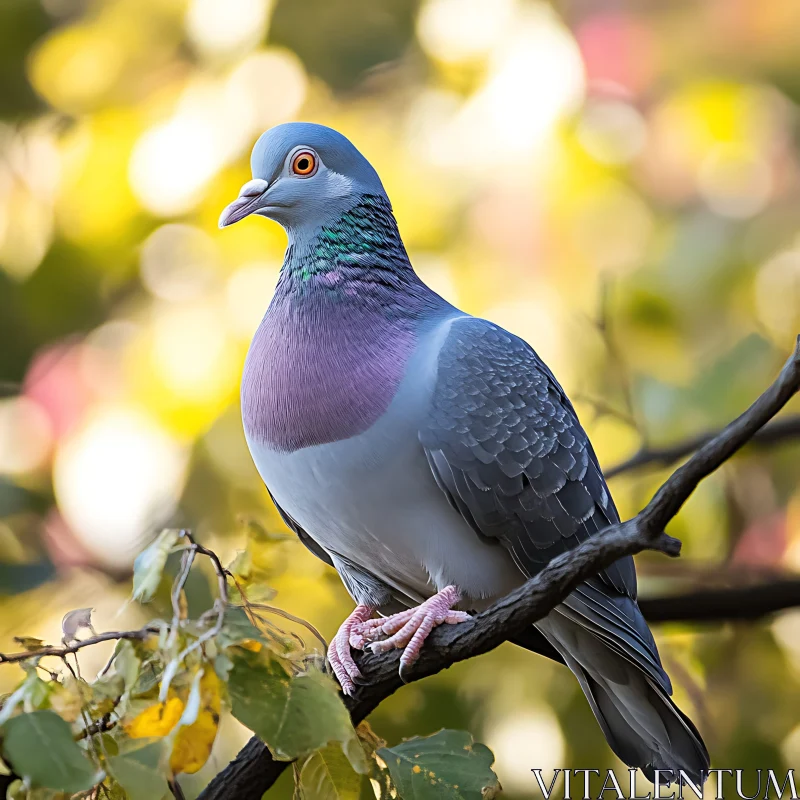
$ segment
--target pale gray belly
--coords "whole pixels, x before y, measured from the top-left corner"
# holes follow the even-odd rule
[[[414,430],[404,441],[381,433],[379,423],[365,433],[343,442],[307,448],[288,454],[251,446],[254,458],[265,483],[279,505],[322,547],[355,563],[393,587],[419,600],[448,585],[455,584],[472,600],[500,597],[522,582],[522,576],[503,546],[485,544],[448,502],[432,475]]]
[[[452,507],[434,479],[417,435],[429,401],[434,379],[426,363],[414,363],[408,368],[413,380],[405,380],[385,415],[365,432],[344,441],[304,448],[290,453],[280,452],[253,441],[248,441],[257,469],[278,504],[322,547],[353,562],[391,586],[419,600],[450,584],[458,586],[470,601],[489,600],[505,594],[524,580],[503,545],[484,542]]]

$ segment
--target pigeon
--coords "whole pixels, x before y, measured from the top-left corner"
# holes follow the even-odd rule
[[[345,136],[323,125],[296,122],[279,125],[262,134],[251,153],[252,176],[220,216],[221,229],[254,214],[280,223],[289,239],[275,293],[249,348],[242,377],[241,402],[244,432],[252,458],[281,516],[308,549],[337,571],[356,606],[329,645],[328,661],[344,692],[351,695],[363,678],[350,650],[369,647],[376,653],[402,648],[401,673],[409,673],[429,632],[441,624],[459,624],[535,575],[554,558],[620,519],[591,444],[563,388],[529,344],[495,324],[460,311],[428,287],[413,270],[388,198],[376,170]],[[680,771],[697,784],[709,768],[709,756],[698,730],[671,700],[672,688],[651,633],[639,609],[634,561],[625,557],[583,584],[517,642],[564,663],[575,675],[612,750],[630,767],[639,767],[652,782],[656,770]]]

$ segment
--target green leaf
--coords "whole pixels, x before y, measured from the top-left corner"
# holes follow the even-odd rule
[[[165,775],[161,771],[161,764],[164,757],[164,740],[144,740],[142,744],[108,759],[109,770],[116,781],[125,791],[129,800],[159,800],[169,793]]]
[[[35,669],[27,671],[27,676],[12,694],[5,698],[0,709],[0,726],[10,719],[20,704],[27,710],[35,709],[41,706],[47,699],[51,690],[50,684],[40,678]]]
[[[133,590],[133,599],[142,602],[149,602],[158,588],[166,562],[170,552],[180,537],[181,531],[177,529],[165,529],[136,559],[134,563]]]
[[[495,757],[487,747],[474,741],[470,734],[464,731],[444,730],[429,737],[416,737],[391,748],[382,748],[377,752],[386,763],[399,795],[404,800],[486,800],[495,796],[501,790],[496,774],[490,769]]]
[[[69,725],[54,712],[47,710],[41,710],[11,718],[3,727],[3,759],[13,767],[16,773],[29,780],[32,785],[73,793],[89,789],[103,777],[86,758],[84,752],[75,742]]]
[[[369,774],[370,770],[370,765],[367,759],[364,748],[358,735],[354,733],[351,738],[341,743],[341,747],[352,768],[359,774]]]
[[[216,639],[220,648],[225,648],[246,641],[256,641],[262,644],[266,644],[266,639],[255,625],[251,621],[244,609],[240,607],[228,606],[225,611],[223,627]]]
[[[226,653],[221,653],[214,659],[214,669],[221,681],[227,684],[230,672],[233,667],[233,662]]]
[[[8,800],[71,800],[72,795],[67,793],[44,788],[34,789],[27,789],[23,781],[16,781],[9,786],[7,793]]]
[[[155,654],[141,663],[141,670],[133,686],[130,690],[130,696],[135,697],[147,694],[157,685],[163,674],[164,667],[157,654]]]
[[[91,688],[90,697],[92,705],[92,709],[101,714],[109,713],[114,708],[126,689],[124,678],[118,674],[110,674],[108,673],[91,684]]]
[[[257,603],[266,602],[274,598],[276,591],[267,584],[273,576],[273,571],[254,565],[251,547],[264,547],[251,540],[247,550],[241,550],[227,568],[236,578],[236,586],[231,589],[231,597],[239,596],[239,602],[245,602],[239,590],[239,586],[243,589],[248,603]]]
[[[137,655],[132,642],[128,640],[119,640],[115,648],[114,663],[115,673],[124,680],[125,690],[131,690],[137,681],[142,664],[141,660]]]
[[[321,672],[313,671],[291,678],[278,660],[266,660],[262,654],[238,649],[234,657],[228,685],[233,715],[262,739],[278,760],[291,760],[307,755],[333,741],[348,743],[355,735],[349,716],[334,682]]]
[[[129,795],[121,785],[109,777],[103,785],[103,790],[99,795],[102,800],[130,800]]]
[[[3,703],[0,707],[0,725],[3,725],[7,720],[11,719],[12,714],[17,710],[17,706],[25,699],[25,686],[29,678],[26,678],[12,693],[3,699]]]
[[[303,765],[300,775],[300,790],[304,800],[358,800],[361,786],[361,777],[355,772],[343,750],[335,743],[321,749],[312,754]]]

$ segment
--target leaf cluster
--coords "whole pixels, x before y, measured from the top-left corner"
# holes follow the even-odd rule
[[[53,647],[31,636],[17,639],[25,652],[0,659],[17,661],[25,672],[22,682],[0,705],[0,756],[8,774],[7,800],[60,800],[71,797],[153,800],[179,794],[178,776],[197,772],[207,763],[218,736],[221,716],[228,712],[262,739],[275,759],[294,762],[296,797],[303,800],[357,800],[367,779],[378,797],[417,800],[466,800],[494,795],[500,785],[491,770],[492,754],[464,732],[443,731],[426,739],[412,739],[391,749],[364,722],[355,730],[336,682],[327,674],[316,650],[308,649],[301,638],[280,628],[269,617],[289,615],[260,601],[273,597],[266,584],[269,545],[276,540],[258,529],[248,532],[248,549],[237,556],[229,567],[223,567],[216,554],[196,542],[188,531],[166,529],[135,561],[132,600],[145,604],[153,601],[169,582],[165,571],[171,554],[180,554],[180,568],[169,589],[173,618],[154,619],[141,631],[95,634],[89,609],[78,609],[65,615],[63,648]],[[198,555],[209,558],[217,575],[219,591],[212,608],[193,619],[188,616],[185,586]],[[109,663],[93,680],[80,675],[79,650],[108,638],[118,639]],[[86,629],[93,638],[76,638]]]

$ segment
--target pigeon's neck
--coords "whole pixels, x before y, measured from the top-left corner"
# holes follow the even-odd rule
[[[349,438],[368,429],[387,410],[401,382],[422,328],[453,309],[419,280],[411,267],[387,200],[377,197],[364,197],[334,224],[319,229],[306,239],[295,236],[289,247],[273,301],[250,347],[242,382],[242,411],[248,439],[284,452]]]
[[[416,295],[422,285],[412,268],[388,200],[377,195],[363,195],[334,222],[315,228],[290,230],[290,238],[276,294],[294,295],[300,300],[309,297],[317,290],[349,297],[360,295],[384,294],[391,289]]]

